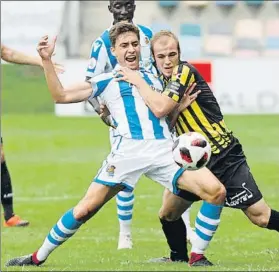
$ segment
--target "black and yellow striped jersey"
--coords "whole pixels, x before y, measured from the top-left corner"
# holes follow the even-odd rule
[[[168,80],[164,79],[165,87],[163,93],[172,98],[175,102],[180,102],[187,88],[194,82],[197,84],[194,91],[201,90],[201,92],[196,99],[185,111],[181,112],[175,126],[177,134],[178,136],[186,132],[193,131],[198,132],[207,137],[211,145],[213,155],[214,154],[218,154],[223,150],[229,146],[232,141],[233,136],[231,131],[227,127],[225,123],[218,103],[209,86],[194,66],[185,61],[181,61],[178,66],[176,66],[172,74],[172,77]]]

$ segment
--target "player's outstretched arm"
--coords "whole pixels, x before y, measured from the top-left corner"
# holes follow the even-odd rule
[[[53,54],[55,46],[56,41],[56,37],[50,42],[48,42],[48,37],[46,34],[40,41],[38,45],[37,50],[42,60],[42,64],[44,69],[45,76],[48,87],[53,99],[57,103],[72,103],[84,101],[88,99],[92,92],[91,84],[87,82],[83,82],[73,85],[68,89],[64,88],[59,80],[57,75],[53,64],[51,58]]]
[[[146,81],[142,78],[140,74],[130,69],[122,66],[118,72],[118,74],[124,76],[115,79],[116,81],[120,81],[123,80],[128,82],[134,85],[138,88],[139,92],[146,104],[154,114],[157,118],[161,118],[165,116],[171,112],[175,107],[177,103],[167,96],[163,95],[159,92],[153,90],[150,85],[148,85]]]
[[[1,58],[7,62],[16,64],[29,65],[39,66],[42,67],[42,61],[40,57],[38,56],[31,56],[16,50],[8,47],[4,45],[1,45]],[[64,68],[62,65],[55,63],[54,62],[56,72],[58,73],[62,73],[64,72]]]
[[[22,64],[38,66],[42,66],[42,62],[39,56],[30,56],[16,50],[10,48],[4,45],[1,45],[1,58],[6,61],[12,63],[18,64]]]

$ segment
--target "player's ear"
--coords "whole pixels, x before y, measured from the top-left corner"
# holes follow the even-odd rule
[[[116,57],[115,51],[115,47],[111,47],[111,49],[110,47],[112,55]]]

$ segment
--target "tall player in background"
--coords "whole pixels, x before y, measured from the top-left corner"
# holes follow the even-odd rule
[[[102,35],[93,42],[90,55],[90,59],[86,74],[86,81],[87,81],[96,76],[105,72],[110,72],[115,68],[117,61],[115,57],[111,52],[111,43],[109,37],[109,31],[114,24],[124,21],[129,22],[133,22],[134,14],[136,6],[134,0],[111,0],[109,3],[108,9],[113,15],[113,23],[108,29],[104,31]],[[123,248],[131,249],[132,247],[131,225],[134,201],[134,194],[131,192],[119,192],[116,198],[117,206],[117,213],[119,221],[120,229],[118,247],[118,249],[125,249]],[[152,32],[148,27],[140,25],[136,25],[139,29],[140,33],[141,53],[141,58],[140,65],[155,74],[156,70],[152,64],[152,60],[150,46],[150,40],[152,37]],[[110,127],[110,140],[111,144],[119,138],[118,131]],[[94,98],[89,101],[99,115],[100,113],[100,107],[98,99]],[[103,119],[104,122],[109,125],[113,125],[111,119]]]
[[[21,227],[28,226],[29,222],[20,218],[19,216],[14,214],[13,203],[13,194],[11,178],[4,155],[2,137],[1,138],[1,203],[3,207],[4,213],[4,220],[5,218],[4,225],[6,227]],[[38,66],[42,67],[42,62],[40,57],[34,56],[30,56],[16,50],[10,48],[4,45],[1,45],[1,59],[7,62],[17,64],[22,64]],[[62,66],[55,64],[55,67],[58,72],[62,72],[63,70]]]
[[[112,26],[93,42],[90,55],[90,59],[86,74],[86,79],[87,81],[99,74],[111,71],[117,63],[116,59],[112,54],[110,49],[111,45],[109,37],[109,30]],[[131,227],[134,201],[135,197],[133,192],[119,192],[116,198],[117,206],[117,214],[118,216],[120,229],[118,245],[118,249],[132,249],[132,242]],[[113,15],[113,25],[118,22],[124,21],[133,22],[134,14],[136,6],[134,0],[110,0],[108,8]],[[157,70],[152,64],[152,59],[150,47],[150,40],[153,35],[151,29],[145,26],[137,25],[140,31],[141,53],[141,66],[155,74],[157,74]],[[187,239],[190,240],[194,237],[193,231],[190,225],[189,207],[182,216],[184,222],[187,228]],[[99,115],[100,113],[100,105],[98,99],[94,98],[89,101]],[[111,144],[119,137],[117,131],[111,127],[110,128],[110,140]],[[103,121],[109,126],[113,126],[113,121],[109,118],[103,118]]]

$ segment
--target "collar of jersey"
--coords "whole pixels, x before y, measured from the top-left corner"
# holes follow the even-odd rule
[[[118,64],[117,63],[112,72],[114,77],[115,76],[117,75],[117,71],[120,70],[118,69],[122,67]],[[149,71],[145,69],[145,68],[140,66],[138,70],[136,70],[142,73],[149,73]]]

